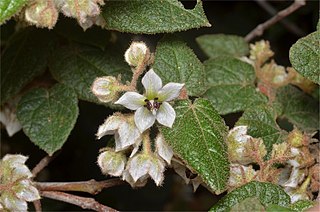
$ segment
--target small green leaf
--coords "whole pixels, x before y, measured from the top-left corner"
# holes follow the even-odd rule
[[[272,204],[268,206],[266,210],[266,212],[293,212],[295,211],[289,208],[273,204]]]
[[[260,200],[256,197],[251,197],[247,198],[233,206],[232,207],[230,210],[232,212],[250,212],[261,211],[265,211],[265,210],[264,206],[260,203]]]
[[[22,125],[23,130],[30,140],[50,155],[51,155],[62,147],[74,126],[78,115],[77,96],[73,90],[61,84],[57,84],[49,90],[41,88],[35,89],[29,92],[20,99],[17,110],[17,116]]]
[[[294,69],[298,71],[301,75],[314,82],[320,84],[320,66],[319,62],[320,54],[319,42],[320,38],[320,31],[316,31],[298,40],[290,49],[289,55],[290,61],[291,62]]]
[[[122,55],[120,55],[115,51],[111,49],[104,51],[100,49],[84,45],[73,45],[59,49],[53,57],[49,65],[49,69],[56,80],[74,89],[80,99],[92,102],[99,103],[99,101],[93,94],[90,89],[91,86],[95,78],[105,76],[118,76],[118,73],[122,75],[124,79],[128,79],[128,76],[132,74],[129,66],[125,64]]]
[[[277,92],[277,96],[276,100],[282,105],[282,115],[288,119],[292,123],[296,126],[304,131],[313,132],[319,129],[319,102],[314,99],[301,91],[297,88],[293,86],[284,86],[286,87],[279,88]]]
[[[203,35],[199,37],[195,38],[200,47],[209,58],[214,58],[220,56],[228,56],[239,57],[247,55],[249,52],[249,48],[248,44],[244,39],[244,38],[239,36],[233,35],[217,34],[213,34],[215,35]]]
[[[19,12],[22,8],[28,1],[29,0],[1,0],[0,3],[0,24],[2,24],[7,20],[9,19],[14,15]]]
[[[163,38],[157,46],[155,60],[153,67],[156,72],[162,79],[164,83],[173,82],[185,83],[189,96],[199,96],[206,91],[206,78],[203,64],[199,60],[192,50],[183,42],[179,40],[172,36]]]
[[[290,208],[295,211],[300,212],[306,211],[305,210],[310,208],[314,206],[315,204],[315,202],[308,200],[300,200],[290,205]]]
[[[65,20],[57,22],[59,23],[55,26],[54,30],[56,33],[70,40],[70,41],[74,41],[85,44],[91,45],[103,49],[101,50],[105,49],[106,45],[107,45],[111,38],[110,32],[106,30],[102,30],[97,26],[93,26],[84,32],[82,28],[77,24],[75,20],[67,19]]]
[[[232,191],[225,196],[215,205],[209,211],[220,212],[224,212],[229,211],[235,205],[250,197],[257,197],[264,206],[267,207],[271,204],[275,204],[281,206],[288,206],[290,203],[290,197],[284,192],[280,186],[271,183],[261,182],[251,182],[243,186]]]
[[[236,126],[244,125],[248,127],[248,134],[255,138],[262,138],[267,150],[268,154],[270,154],[272,150],[272,145],[276,143],[283,143],[283,138],[286,134],[286,132],[280,129],[280,128],[276,122],[276,115],[274,111],[270,107],[266,105],[258,105],[246,110],[236,124]]]
[[[252,66],[235,58],[229,57],[219,57],[217,58],[208,60],[204,63],[209,86],[209,90],[205,93],[205,97],[212,101],[213,104],[220,114],[225,114],[242,111],[252,106],[267,102],[267,98],[262,94],[256,91],[254,84],[255,74],[254,70]]]
[[[45,71],[50,52],[52,48],[53,40],[53,36],[46,30],[36,30],[29,28],[14,35],[9,41],[9,45],[3,53],[1,61],[1,104],[18,94],[20,90],[30,82],[37,76],[41,75]]]
[[[199,28],[204,26],[208,27],[211,26],[206,17],[203,10],[201,1],[198,1],[194,9],[190,10],[184,8],[183,4],[177,0],[163,0],[159,1],[143,0],[132,0],[128,1],[106,1],[103,9],[102,14],[106,22],[106,29],[115,30],[122,32],[153,34],[157,33],[183,31],[194,28]]]
[[[184,160],[190,169],[196,171],[210,188],[218,194],[224,191],[226,187],[226,183],[229,176],[229,165],[227,153],[227,148],[224,139],[227,132],[227,128],[222,118],[218,114],[209,101],[204,99],[199,98],[192,103],[188,100],[178,101],[174,106],[177,116],[172,129],[163,127],[161,129],[165,139],[179,157]]]

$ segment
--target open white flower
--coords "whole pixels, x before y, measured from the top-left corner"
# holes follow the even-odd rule
[[[126,149],[131,146],[133,145],[134,147],[139,146],[142,140],[141,134],[137,127],[136,126],[133,117],[133,115],[129,114],[128,115],[124,115],[120,113],[115,113],[115,114],[107,118],[107,120],[100,126],[96,135],[97,135],[98,139],[106,135],[115,135],[115,151],[117,152]]]
[[[161,124],[168,127],[172,127],[176,116],[176,114],[173,108],[168,102],[178,97],[182,88],[185,84],[177,83],[169,83],[162,87],[162,82],[159,76],[151,69],[144,75],[142,79],[142,83],[146,91],[144,96],[135,92],[127,92],[114,104],[120,104],[127,108],[131,110],[136,110],[134,117],[135,122],[140,132],[144,132],[144,131],[152,126],[156,120]]]

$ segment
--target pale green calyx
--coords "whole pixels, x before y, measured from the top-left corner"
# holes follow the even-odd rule
[[[118,93],[120,90],[119,85],[120,85],[118,81],[115,77],[111,76],[105,76],[107,77],[102,77],[96,78],[92,85],[91,89],[93,93],[99,100],[100,101],[105,103],[109,102],[114,101],[118,98]]]
[[[114,152],[114,151],[110,149],[103,152],[98,156],[98,161],[97,159],[98,164],[101,169],[102,173],[107,174],[113,176],[121,176],[123,173],[125,167],[126,161],[126,156],[121,152]]]
[[[0,162],[0,203],[1,207],[6,210],[13,211],[27,211],[27,202],[31,202],[40,199],[40,196],[38,191],[33,185],[31,180],[32,174],[26,165],[24,164],[28,157],[21,155],[14,155],[6,154]]]
[[[147,46],[144,42],[132,42],[132,43],[128,49],[126,51],[124,57],[125,57],[125,61],[131,66],[136,67],[143,63],[148,61],[150,57],[150,52]]]

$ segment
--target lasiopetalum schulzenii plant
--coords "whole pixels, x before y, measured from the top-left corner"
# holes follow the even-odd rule
[[[280,211],[301,211],[316,210],[319,205],[320,170],[319,159],[319,44],[320,36],[319,21],[315,32],[309,18],[301,15],[299,8],[305,6],[304,14],[317,10],[315,3],[298,0],[288,3],[262,1],[252,2],[232,2],[160,0],[149,1],[139,0],[122,1],[86,0],[1,0],[0,5],[1,43],[1,129],[0,194],[0,211],[57,211],[86,209],[100,211],[133,210]],[[260,24],[262,10],[272,15]],[[275,41],[277,36],[288,45]]]

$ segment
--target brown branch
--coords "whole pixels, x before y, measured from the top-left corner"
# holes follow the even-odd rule
[[[284,19],[279,21],[286,29],[296,35],[301,37],[306,35],[307,34],[303,31],[293,23],[291,21]],[[273,16],[277,14],[278,12],[272,5],[267,2],[267,0],[255,0],[257,4],[261,7],[267,12],[271,15]]]
[[[124,184],[124,181],[121,180],[116,178],[117,179],[112,179],[101,181],[97,181],[93,180],[77,182],[35,182],[35,186],[41,191],[73,191],[84,192],[89,193],[94,195],[100,192],[101,192],[102,189],[107,188],[108,188],[119,185]]]
[[[87,209],[104,212],[116,212],[117,210],[101,204],[94,199],[92,198],[81,197],[76,195],[66,193],[57,191],[41,191],[40,194],[43,197],[65,202],[76,205],[84,209]]]
[[[279,12],[274,16],[265,22],[261,24],[260,24],[249,33],[245,36],[245,40],[248,42],[252,40],[254,38],[263,34],[264,30],[265,30],[274,24],[281,20],[295,11],[301,7],[305,5],[305,0],[295,0],[293,4],[292,4],[288,7],[286,9],[282,10]]]
[[[34,167],[32,171],[33,177],[34,178],[36,177],[38,173],[42,171],[52,160],[56,158],[56,157],[59,153],[61,151],[57,152],[54,155],[50,156],[48,155],[41,159],[39,163]]]
[[[41,201],[39,200],[35,200],[37,201],[33,201],[34,207],[36,212],[41,212],[42,210]]]

